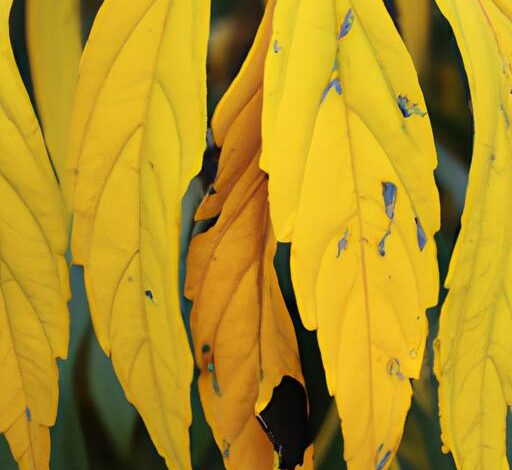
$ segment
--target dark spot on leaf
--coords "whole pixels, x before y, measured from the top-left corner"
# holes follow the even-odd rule
[[[146,290],[144,293],[147,298],[152,301],[154,301],[154,297],[153,294],[151,290]]]
[[[212,386],[214,390],[214,391],[218,396],[222,395],[218,381],[216,373],[214,364],[213,362],[209,362],[207,366],[208,371],[211,375],[212,379]]]
[[[209,344],[206,344],[206,343],[202,345],[202,349],[201,350],[203,354],[205,354],[209,353],[211,349]]]
[[[419,220],[416,216],[415,220],[417,227],[417,235],[418,243],[420,251],[424,251],[423,250],[427,242],[426,234],[425,233],[421,224]]]
[[[223,448],[222,452],[223,458],[225,458],[226,459],[230,457],[230,443],[226,440],[224,438],[223,443]]]
[[[418,116],[423,117],[427,115],[427,113],[422,111],[417,103],[411,103],[408,97],[403,95],[399,95],[397,99],[397,103],[402,114],[406,119],[414,115]]]
[[[30,422],[32,421],[32,417],[30,408],[28,407],[26,407],[25,410],[25,415],[28,422]]]
[[[309,423],[306,395],[304,388],[298,381],[288,376],[284,376],[279,386],[275,388],[270,402],[257,418],[273,445],[280,458],[279,469],[293,469],[298,465],[303,465],[304,453],[310,442],[308,429]]]
[[[343,237],[338,243],[338,249],[336,258],[339,258],[342,252],[346,250],[348,245],[349,230],[347,229],[346,229]]]
[[[282,49],[282,48],[279,44],[278,40],[276,39],[275,38],[273,45],[273,50],[275,54],[279,53]]]
[[[386,255],[385,246],[386,239],[391,235],[391,231],[389,227],[388,229],[381,240],[380,241],[378,246],[378,250],[381,257],[383,257]]]
[[[397,188],[395,184],[390,182],[382,182],[382,190],[386,214],[390,220],[393,220],[397,194]]]
[[[338,35],[338,39],[341,39],[347,35],[350,31],[353,25],[354,21],[354,14],[352,10],[353,9],[349,9],[345,17]]]
[[[399,380],[403,380],[405,378],[401,371],[400,367],[400,363],[398,359],[396,358],[391,358],[388,362],[386,367],[387,371],[390,376],[396,376]]]
[[[388,450],[380,460],[377,465],[376,468],[376,470],[383,470],[383,469],[389,460],[392,454],[391,451]]]
[[[335,89],[338,95],[342,95],[342,91],[341,84],[338,78],[333,78],[329,83],[325,89],[322,95],[321,102],[323,102],[326,98],[330,90],[333,88]]]

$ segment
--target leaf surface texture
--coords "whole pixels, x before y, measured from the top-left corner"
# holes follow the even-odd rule
[[[171,468],[190,469],[189,432],[191,414],[189,393],[193,370],[192,358],[179,306],[179,244],[181,200],[192,178],[200,170],[206,131],[206,49],[209,25],[209,2],[205,0],[106,0],[98,12],[80,65],[80,76],[71,125],[70,148],[64,180],[66,199],[73,212],[72,254],[74,262],[84,266],[86,287],[96,334],[104,351],[112,357],[113,364],[127,397],[139,411],[159,452]]]
[[[442,310],[436,357],[436,373],[440,382],[439,395],[442,435],[446,451],[451,450],[458,468],[466,470],[508,469],[505,444],[507,408],[512,405],[512,350],[511,293],[512,277],[511,222],[507,202],[512,198],[512,135],[510,127],[512,116],[512,4],[503,0],[438,0],[438,5],[452,26],[463,58],[470,87],[475,129],[473,155],[461,230],[452,259],[446,283],[449,292]]]
[[[425,309],[437,303],[438,279],[434,233],[439,229],[439,202],[433,176],[436,158],[430,123],[413,64],[382,2],[374,0],[318,2],[310,0],[281,0],[276,6],[272,39],[265,67],[262,166],[269,174],[270,210],[278,241],[292,242],[291,257],[292,277],[301,316],[306,327],[317,330],[329,390],[336,398],[345,441],[345,457],[350,469],[388,468],[399,445],[411,395],[410,378],[419,378],[427,329]]]
[[[186,294],[193,302],[191,322],[197,364],[200,368],[199,388],[206,416],[228,469],[272,469],[274,460],[273,444],[278,449],[280,442],[271,442],[264,431],[266,424],[261,413],[271,401],[275,387],[279,386],[285,376],[292,378],[304,386],[294,329],[281,294],[273,264],[276,242],[269,219],[267,177],[258,165],[261,145],[261,123],[263,63],[271,31],[272,6],[268,6],[256,40],[240,74],[217,108],[213,121],[213,131],[216,141],[222,145],[219,169],[213,192],[204,200],[195,217],[200,220],[219,216],[214,226],[192,240],[188,258]],[[312,456],[310,451],[306,460],[311,462]]]
[[[82,50],[80,0],[26,0],[26,23],[27,49],[29,56],[32,82],[46,143],[54,166],[58,175],[62,175],[64,168],[67,149],[69,124],[72,110],[74,93],[78,76],[78,67]]]
[[[0,135],[0,258],[0,430],[5,435],[20,469],[43,470],[49,468],[50,446],[49,427],[55,423],[58,397],[58,373],[55,359],[67,356],[69,321],[66,302],[70,299],[65,256],[67,243],[64,205],[57,182],[51,167],[39,127],[13,57],[8,29],[11,0],[0,3]]]

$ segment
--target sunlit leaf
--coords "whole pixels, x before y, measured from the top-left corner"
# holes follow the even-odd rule
[[[98,339],[104,351],[112,356],[113,364],[127,397],[140,412],[158,450],[171,468],[190,469],[189,434],[191,415],[189,394],[193,371],[192,359],[179,305],[179,244],[181,200],[192,178],[200,169],[206,131],[206,50],[209,20],[209,0],[107,0],[103,4],[95,20],[80,66],[80,76],[71,125],[70,150],[64,178],[66,199],[73,212],[72,254],[74,262],[83,265],[92,318]]]
[[[412,62],[382,2],[377,0],[360,0],[328,2],[282,0],[277,3],[274,21],[274,32],[265,68],[262,167],[269,172],[270,210],[278,241],[292,241],[291,255],[292,277],[303,322],[308,329],[317,329],[329,390],[336,397],[344,435],[345,457],[350,469],[388,468],[399,445],[411,395],[410,378],[418,378],[422,362],[427,328],[425,309],[437,302],[438,280],[434,234],[439,228],[439,203],[432,172],[436,164],[435,150],[427,111]]]
[[[58,391],[56,358],[65,358],[67,354],[69,320],[66,303],[69,298],[66,262],[64,256],[67,246],[63,201],[49,161],[39,127],[17,69],[11,49],[8,25],[11,1],[5,1],[0,3],[0,140],[0,432],[4,433],[20,468],[34,470],[47,469],[49,464],[50,444],[49,427],[55,423],[57,409]]]
[[[27,46],[30,61],[31,77],[37,104],[38,112],[42,123],[45,139],[52,161],[59,176],[62,174],[67,148],[68,131],[81,51],[81,31],[80,0],[26,0],[26,16]]]
[[[474,151],[461,230],[452,259],[446,283],[449,293],[442,311],[436,358],[436,373],[440,382],[439,396],[442,432],[446,451],[450,449],[460,470],[507,469],[505,442],[507,408],[512,405],[512,320],[511,295],[512,278],[511,245],[512,223],[508,209],[508,202],[512,196],[512,135],[510,127],[512,116],[512,4],[507,0],[438,0],[438,5],[452,26],[464,61],[470,87],[475,126]]]
[[[212,192],[203,202],[195,217],[205,219],[218,216],[218,220],[212,228],[192,240],[188,260],[186,294],[193,302],[191,321],[196,360],[201,370],[199,385],[204,410],[228,469],[272,469],[274,460],[274,450],[280,450],[282,468],[293,468],[301,461],[306,444],[307,405],[294,329],[281,294],[273,264],[276,242],[269,219],[267,177],[258,167],[261,143],[261,123],[263,60],[271,32],[270,23],[272,10],[269,6],[252,50],[239,76],[220,104],[213,120],[213,130],[216,141],[223,144],[218,175]],[[312,462],[311,449],[306,460]]]

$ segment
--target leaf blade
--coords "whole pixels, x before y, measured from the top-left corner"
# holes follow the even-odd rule
[[[32,82],[38,109],[41,120],[46,142],[56,173],[60,176],[64,170],[67,147],[67,142],[73,99],[78,73],[79,62],[82,50],[80,4],[79,0],[52,1],[28,0],[26,5],[27,49],[29,56]]]
[[[64,256],[67,246],[64,206],[58,185],[50,165],[40,130],[16,66],[10,43],[8,23],[12,1],[0,5],[0,20],[2,24],[0,39],[0,61],[2,68],[0,102],[0,130],[3,136],[0,145],[0,194],[2,202],[0,206],[0,359],[0,432],[5,434],[13,455],[22,469],[48,469],[50,454],[50,438],[48,428],[55,423],[58,395],[58,373],[55,360],[67,356],[69,319],[66,303],[70,297],[66,262]]]
[[[426,337],[425,309],[437,302],[438,280],[434,234],[439,229],[439,203],[433,176],[436,160],[431,128],[412,62],[382,3],[370,0],[324,3],[320,9],[312,2],[278,2],[275,15],[273,40],[281,44],[281,49],[268,51],[266,69],[262,167],[269,172],[271,213],[278,239],[292,242],[291,259],[292,278],[303,323],[309,329],[317,329],[329,390],[336,398],[345,440],[345,459],[351,469],[388,468],[398,448],[410,402],[411,389],[408,378],[418,378]]]
[[[189,1],[148,0],[128,3],[118,0],[104,2],[97,16],[81,64],[80,78],[72,123],[71,141],[65,181],[65,193],[74,213],[72,248],[74,262],[84,265],[86,285],[96,334],[104,351],[112,356],[114,367],[128,399],[135,405],[145,422],[159,452],[171,467],[190,468],[188,429],[191,419],[189,390],[193,372],[193,365],[179,304],[179,242],[181,199],[191,179],[200,169],[206,129],[206,47],[208,31],[209,2],[202,0]]]
[[[465,3],[450,0],[437,2],[453,29],[464,61],[470,87],[475,126],[474,148],[461,230],[452,258],[446,284],[449,292],[442,309],[439,334],[436,344],[436,374],[440,383],[439,398],[442,435],[445,451],[451,450],[458,468],[508,468],[505,446],[505,426],[507,410],[511,403],[510,372],[508,357],[512,353],[508,339],[511,333],[508,281],[510,274],[508,221],[497,201],[508,199],[512,185],[509,174],[512,139],[509,124],[512,113],[510,94],[512,79],[509,58],[512,51],[512,11],[507,2],[497,1],[483,2],[479,0]]]

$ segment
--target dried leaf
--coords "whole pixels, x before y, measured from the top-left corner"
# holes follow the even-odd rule
[[[436,158],[430,123],[412,62],[382,2],[374,0],[349,0],[325,2],[282,0],[276,6],[272,43],[277,46],[269,50],[265,69],[262,167],[269,172],[270,210],[278,241],[291,241],[292,278],[302,319],[307,328],[317,330],[330,393],[336,396],[345,442],[345,457],[350,469],[388,468],[398,448],[411,396],[410,378],[419,378],[427,329],[425,310],[437,302],[438,280],[434,234],[439,229],[439,204],[433,176]]]
[[[506,201],[510,200],[512,193],[512,135],[510,127],[512,116],[512,5],[507,0],[438,0],[438,5],[452,26],[463,57],[470,86],[475,123],[474,151],[461,230],[452,259],[446,283],[449,293],[442,310],[436,358],[436,373],[440,383],[439,396],[442,436],[446,451],[451,450],[458,468],[466,470],[508,469],[505,441],[507,408],[512,405],[512,353],[511,284],[512,280],[511,245],[512,226]]]
[[[193,371],[193,363],[179,305],[178,282],[179,243],[181,200],[192,178],[200,170],[206,130],[206,55],[210,2],[206,0],[106,0],[98,13],[82,58],[78,88],[71,126],[70,153],[65,176],[65,193],[74,216],[72,250],[74,262],[84,266],[87,291],[95,330],[103,350],[112,356],[113,364],[127,397],[138,409],[158,450],[171,468],[190,469],[189,432],[191,414],[189,394]]]
[[[55,423],[58,397],[58,373],[55,359],[67,357],[69,318],[66,304],[70,296],[67,275],[67,266],[64,256],[67,246],[64,206],[58,185],[52,170],[38,124],[17,69],[11,48],[8,25],[12,0],[0,2],[0,69],[0,171],[0,418],[0,432],[5,434],[13,454],[21,469],[42,470],[49,468],[50,446],[49,427]]]
[[[294,440],[307,423],[307,407],[295,333],[280,290],[273,264],[276,243],[269,220],[267,178],[258,166],[261,142],[261,120],[263,67],[261,49],[266,50],[270,34],[271,7],[269,7],[252,50],[241,72],[217,109],[213,123],[213,130],[216,141],[223,144],[218,175],[213,192],[203,202],[196,216],[200,220],[220,215],[212,229],[192,239],[188,260],[186,294],[194,302],[191,317],[196,360],[201,370],[199,385],[204,410],[228,469],[273,469],[274,451],[280,449],[281,468],[292,468],[301,461],[308,440],[305,434]],[[290,402],[297,396],[295,404],[285,403],[276,393],[280,388]],[[278,417],[279,431],[274,426],[274,417]],[[313,457],[310,450],[306,461],[310,463]]]
[[[26,0],[26,11],[27,49],[30,61],[31,77],[37,104],[38,111],[42,124],[46,143],[54,166],[58,175],[63,175],[68,139],[68,132],[76,83],[78,75],[78,66],[82,50],[80,4],[80,0]]]

